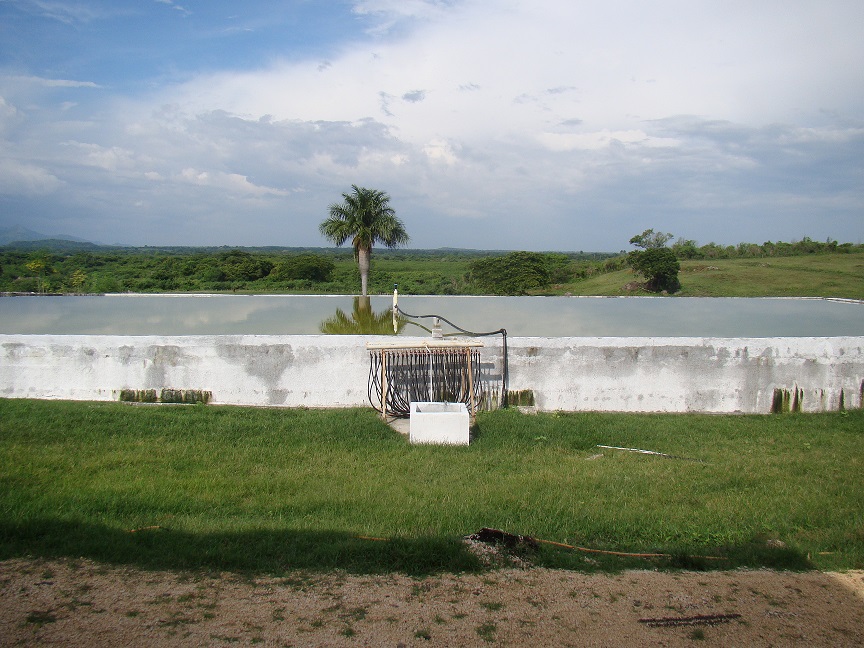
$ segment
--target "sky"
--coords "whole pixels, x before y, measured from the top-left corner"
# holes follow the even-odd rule
[[[859,0],[12,0],[0,0],[0,228],[19,225],[47,234],[65,234],[103,243],[132,245],[329,246],[317,227],[353,185],[386,191],[416,249],[453,248],[548,251],[616,251],[630,249],[629,239],[649,228],[702,244],[802,240],[864,243],[864,3]]]

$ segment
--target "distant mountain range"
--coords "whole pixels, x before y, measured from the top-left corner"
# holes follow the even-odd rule
[[[59,253],[96,252],[109,250],[133,252],[139,250],[175,253],[217,253],[235,249],[239,249],[249,252],[267,253],[286,252],[337,255],[351,253],[351,247],[277,246],[187,246],[130,246],[123,244],[105,244],[62,234],[46,235],[19,225],[8,227],[0,227],[0,247],[13,247],[19,250],[31,251],[48,250]],[[480,250],[476,249],[443,247],[434,249],[417,249],[379,250],[377,254],[394,254],[416,257],[448,255],[475,257],[506,255],[511,250]],[[601,259],[616,256],[622,253],[588,252],[565,253],[580,258]]]
[[[92,243],[83,239],[67,235],[60,234],[48,235],[34,231],[19,225],[10,227],[0,228],[0,245],[6,245],[19,242],[26,243],[38,241],[65,241],[77,243]]]

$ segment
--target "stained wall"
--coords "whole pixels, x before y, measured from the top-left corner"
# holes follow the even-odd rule
[[[508,339],[509,390],[532,390],[538,410],[580,411],[769,413],[779,394],[786,393],[789,405],[807,412],[861,407],[864,384],[864,337],[794,338],[523,338]],[[211,394],[211,403],[260,406],[321,407],[368,406],[367,389],[370,359],[365,343],[395,339],[368,336],[270,335],[160,336],[0,335],[0,397],[79,400],[119,400],[121,390],[199,390]],[[485,338],[482,353],[483,375],[492,389],[500,384],[503,365],[502,345],[497,338]]]

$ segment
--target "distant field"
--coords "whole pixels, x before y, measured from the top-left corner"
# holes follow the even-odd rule
[[[781,257],[714,260],[682,261],[680,274],[681,288],[677,296],[743,297],[804,296],[864,299],[864,253],[852,253]],[[627,295],[635,292],[624,287],[637,280],[631,270],[626,269],[559,286],[546,294],[603,295]]]

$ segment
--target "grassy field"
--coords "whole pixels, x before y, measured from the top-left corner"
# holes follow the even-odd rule
[[[785,297],[804,296],[864,299],[864,253],[815,254],[785,257],[690,260],[681,261],[680,281],[682,286],[675,296],[694,297]],[[394,283],[399,283],[401,292],[417,294],[459,292],[469,284],[464,280],[469,267],[468,259],[399,259],[382,256],[373,260],[372,277],[374,292],[385,293],[391,290]],[[573,295],[596,296],[650,294],[630,287],[641,280],[628,268],[614,272],[595,274],[588,278],[552,286],[533,293],[545,295]],[[353,259],[340,259],[337,263],[338,273],[347,276],[356,271]]]
[[[864,299],[864,253],[825,254],[785,257],[682,261],[679,275],[681,290],[675,295],[687,297],[705,296],[716,297],[769,297],[804,296]],[[597,275],[581,281],[557,286],[546,294],[603,295],[627,295],[635,293],[625,287],[638,279],[630,269]]]
[[[770,416],[574,414],[525,415],[509,410],[480,414],[470,447],[412,446],[368,409],[321,411],[202,406],[133,406],[120,404],[0,400],[0,560],[20,556],[88,558],[149,568],[234,570],[265,573],[339,568],[357,572],[401,571],[413,574],[481,569],[459,539],[486,526],[589,549],[670,555],[651,559],[615,557],[542,544],[530,557],[535,564],[583,570],[654,566],[723,569],[745,566],[802,569],[864,568],[864,479],[864,411]],[[654,450],[675,458],[598,448],[597,444]]]

